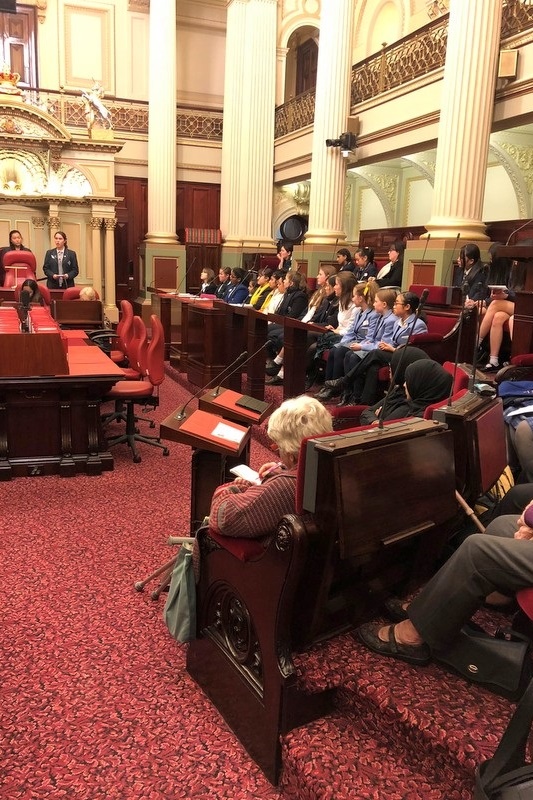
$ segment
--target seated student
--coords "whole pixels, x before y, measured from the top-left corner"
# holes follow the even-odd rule
[[[339,272],[347,271],[354,272],[355,268],[352,258],[351,252],[346,248],[342,248],[337,251],[336,257],[336,261],[339,268]]]
[[[308,306],[308,299],[306,281],[305,275],[296,271],[291,271],[285,274],[284,281],[284,295],[282,300],[276,311],[276,315],[297,319],[301,319],[304,315]],[[283,345],[284,332],[284,328],[283,324],[269,322],[268,327],[267,353],[273,358],[279,352]]]
[[[317,277],[317,288],[309,301],[308,308],[301,320],[303,322],[312,322],[316,324],[330,324],[327,314],[330,303],[327,288],[327,278],[331,275],[337,275],[336,268],[331,265],[326,265],[320,268]],[[278,385],[282,383],[283,379],[283,368],[284,348],[282,347],[270,365],[266,367],[266,372],[271,378],[265,381],[268,385]],[[319,334],[310,332],[308,335],[308,347],[318,338]]]
[[[411,335],[427,332],[427,325],[422,317],[414,318],[420,301],[419,297],[411,292],[404,292],[397,295],[393,305],[394,313],[397,319],[389,336],[383,336],[377,347],[368,355],[352,370],[350,375],[345,375],[345,386],[346,392],[350,386],[351,395],[343,398],[342,403],[371,405],[379,399],[379,371],[381,367],[390,364],[391,358],[396,348],[407,343]]]
[[[380,287],[401,287],[403,275],[403,257],[405,246],[403,242],[398,241],[389,247],[389,262],[381,268],[374,279]]]
[[[435,361],[428,359],[417,361],[408,365],[405,370],[405,398],[403,404],[398,403],[394,409],[386,408],[382,417],[383,421],[413,417],[423,417],[427,407],[435,403],[446,400],[449,396],[454,377]]]
[[[419,665],[427,664],[432,653],[445,650],[477,609],[495,592],[511,598],[519,589],[533,587],[533,506],[531,502],[518,518],[515,514],[497,517],[488,525],[484,534],[471,534],[409,604],[398,600],[386,603],[392,618],[400,621],[393,625],[367,623],[358,628],[356,634],[359,640],[376,653]]]
[[[228,303],[231,304],[237,305],[245,303],[248,298],[248,287],[245,282],[246,274],[245,270],[235,266],[230,273],[230,285],[223,299]]]
[[[374,281],[367,283],[359,283],[354,287],[352,296],[353,302],[357,310],[352,323],[339,342],[335,343],[329,351],[325,374],[326,381],[338,378],[344,375],[344,358],[353,343],[359,343],[370,338],[380,316],[373,308],[374,299],[378,287]]]
[[[486,290],[488,271],[486,267],[481,261],[480,251],[478,246],[473,243],[468,243],[461,248],[459,257],[461,265],[461,269],[457,270],[454,282],[456,286],[462,286],[466,283],[468,287],[467,299],[465,303],[465,308],[472,308],[476,302],[484,300],[486,296]]]
[[[209,526],[214,532],[227,536],[247,538],[260,538],[272,535],[283,514],[295,513],[296,471],[301,442],[305,438],[332,432],[332,418],[328,411],[316,399],[304,395],[284,401],[273,413],[268,422],[268,434],[279,449],[280,462],[267,462],[259,470],[261,485],[252,484],[241,478],[220,487],[214,492],[209,517]]]
[[[270,285],[270,279],[274,271],[271,268],[267,267],[259,271],[257,279],[257,285],[255,289],[252,293],[249,302],[250,305],[257,310],[261,309],[273,291],[273,289]]]
[[[484,339],[489,335],[489,360],[482,369],[486,371],[496,371],[500,367],[499,355],[502,342],[505,324],[508,324],[510,334],[512,339],[512,324],[511,319],[514,314],[515,293],[522,290],[525,282],[525,265],[520,265],[508,258],[496,256],[497,249],[502,245],[494,242],[489,249],[490,261],[487,282],[488,287],[506,287],[489,289],[491,293],[482,306],[482,318],[479,329],[478,344],[482,355]]]
[[[80,290],[79,297],[79,301],[93,301],[97,300],[97,296],[96,292],[93,287],[85,286]]]
[[[286,287],[284,282],[285,274],[281,269],[273,272],[269,280],[269,286],[272,291],[260,310],[265,314],[272,314],[277,313],[277,310],[283,299]]]
[[[317,380],[321,371],[323,363],[322,354],[328,350],[328,346],[324,336],[320,334],[308,338],[309,344],[306,356],[306,390],[310,389]],[[325,284],[326,302],[324,310],[318,314],[314,322],[321,325],[336,328],[338,324],[339,298],[335,295],[336,278],[338,273],[336,271],[328,277]]]
[[[201,283],[200,288],[200,294],[216,295],[217,290],[217,286],[215,280],[215,274],[213,270],[209,268],[204,268],[200,274],[200,279]]]
[[[378,315],[376,323],[369,332],[367,338],[360,342],[355,341],[350,343],[344,357],[344,375],[337,378],[329,379],[321,391],[317,394],[317,398],[323,401],[327,401],[338,394],[344,389],[345,393],[351,394],[350,382],[352,374],[358,367],[361,361],[372,351],[376,349],[382,339],[389,339],[396,321],[392,310],[396,295],[396,291],[392,289],[379,289],[375,294],[373,307]]]
[[[28,308],[32,304],[38,304],[42,306],[45,306],[45,301],[40,292],[39,287],[36,281],[32,279],[26,279],[22,284],[20,290],[20,302],[24,308]]]
[[[278,269],[281,269],[285,274],[289,271],[298,271],[298,263],[293,258],[293,244],[291,243],[283,242],[280,246],[277,255],[279,262]]]
[[[392,356],[390,367],[390,373],[393,386],[385,402],[383,398],[363,411],[360,417],[360,425],[369,425],[375,423],[382,413],[384,420],[401,418],[407,400],[405,388],[405,371],[409,365],[421,360],[430,360],[430,356],[419,348],[408,345],[397,349]],[[400,416],[395,415],[398,409]],[[381,410],[385,403],[385,409]]]
[[[216,289],[215,295],[217,299],[224,299],[231,285],[230,281],[231,269],[228,267],[221,267],[218,272],[218,285]]]
[[[372,278],[377,277],[378,271],[377,267],[374,262],[374,249],[367,247],[363,247],[356,250],[354,256],[354,260],[356,265],[355,276],[358,282],[365,282]]]

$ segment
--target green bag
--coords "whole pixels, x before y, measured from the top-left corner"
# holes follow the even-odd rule
[[[192,544],[185,543],[181,545],[171,577],[168,595],[163,614],[164,621],[171,635],[180,643],[186,643],[196,638],[196,589],[192,558]]]

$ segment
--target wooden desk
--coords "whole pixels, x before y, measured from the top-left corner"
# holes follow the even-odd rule
[[[58,375],[0,376],[0,480],[8,480],[13,477],[57,474],[66,477],[82,472],[98,476],[104,470],[113,470],[113,456],[108,452],[100,421],[100,404],[102,398],[118,380],[123,379],[123,373],[98,347],[88,343],[78,336],[67,340],[68,373]],[[17,337],[30,341],[39,334],[22,334]],[[55,334],[41,334],[42,337],[51,337]],[[0,350],[4,338],[0,335]]]
[[[201,387],[212,383],[229,363],[226,342],[226,307],[214,306],[211,300],[198,300],[188,306],[187,331],[187,377],[190,382]]]
[[[326,332],[325,327],[309,323],[305,323],[292,318],[271,316],[273,321],[281,321],[284,326],[284,367],[283,390],[283,400],[305,393],[305,388],[307,355],[307,350],[309,346],[308,333],[315,333],[319,335]]]
[[[66,328],[78,329],[83,328],[91,329],[103,327],[103,306],[101,301],[59,300],[53,299],[51,305],[52,317],[56,320],[61,327]]]
[[[225,418],[242,425],[261,424],[270,414],[274,404],[265,404],[264,412],[260,413],[236,405],[236,402],[243,397],[242,393],[234,391],[230,389],[224,389],[219,393],[217,388],[207,392],[199,398],[198,405],[199,409],[223,416]]]

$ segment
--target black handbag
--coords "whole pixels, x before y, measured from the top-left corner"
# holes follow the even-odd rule
[[[474,800],[533,800],[533,765],[525,762],[526,747],[533,718],[533,681],[531,681],[513,715],[492,758],[485,761],[476,769]]]
[[[510,629],[498,629],[493,637],[474,623],[470,622],[462,627],[457,637],[445,651],[434,653],[434,659],[471,682],[478,684],[494,693],[515,701],[522,696],[532,676],[531,643],[529,639],[521,634]]]

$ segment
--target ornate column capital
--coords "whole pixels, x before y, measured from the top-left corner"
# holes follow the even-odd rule
[[[103,219],[103,223],[106,231],[113,230],[113,232],[116,228],[117,224],[117,219],[114,217],[106,217]]]
[[[45,226],[46,221],[47,221],[45,217],[32,217],[31,220],[34,227],[34,228],[42,230]]]
[[[92,229],[99,229],[102,227],[103,221],[103,217],[99,217],[95,216],[91,217],[90,224]]]
[[[47,221],[48,221],[49,228],[58,230],[60,228],[61,224],[60,217],[58,216],[49,216]]]

